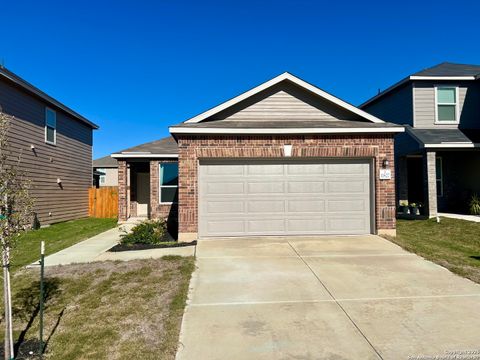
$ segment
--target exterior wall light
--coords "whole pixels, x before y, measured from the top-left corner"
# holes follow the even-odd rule
[[[384,159],[382,163],[382,167],[384,168],[388,168],[389,166],[389,161],[386,159]]]

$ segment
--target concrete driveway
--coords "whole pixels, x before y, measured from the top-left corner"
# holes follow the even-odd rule
[[[381,238],[373,235],[343,237],[228,239],[199,241],[197,248],[197,268],[192,279],[188,305],[183,320],[177,359],[406,359],[410,356],[427,355],[445,355],[445,351],[480,350],[480,285],[452,274],[445,269],[408,252]]]

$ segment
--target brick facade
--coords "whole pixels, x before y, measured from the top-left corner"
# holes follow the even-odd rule
[[[159,164],[165,162],[176,162],[176,160],[167,159],[165,160],[149,160],[150,184],[150,195],[149,218],[163,218],[167,220],[172,235],[177,232],[178,208],[177,204],[159,204]],[[118,173],[119,199],[119,221],[125,221],[130,217],[135,217],[137,213],[136,201],[130,199],[135,198],[135,186],[136,188],[135,175],[129,182],[130,172],[135,173],[132,166],[126,160],[118,160],[119,169]]]
[[[196,237],[198,232],[198,205],[197,172],[199,159],[214,158],[284,158],[283,145],[292,145],[292,158],[369,158],[374,159],[375,215],[375,228],[378,233],[395,234],[395,190],[394,157],[394,142],[392,134],[383,134],[365,135],[335,135],[323,136],[319,135],[295,136],[192,136],[178,135],[179,156],[179,240],[188,240]],[[384,159],[389,161],[392,176],[391,180],[379,180],[378,174]]]

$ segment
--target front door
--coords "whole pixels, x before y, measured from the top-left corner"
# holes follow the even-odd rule
[[[146,173],[139,172],[137,175],[137,216],[142,217],[147,217],[149,214],[150,192],[150,174]]]

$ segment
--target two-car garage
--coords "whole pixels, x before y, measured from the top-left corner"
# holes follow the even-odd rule
[[[372,159],[329,159],[305,160],[284,159],[262,160],[200,161],[198,172],[198,220],[200,237],[215,237],[272,235],[370,234],[374,228],[372,211],[373,207]]]

